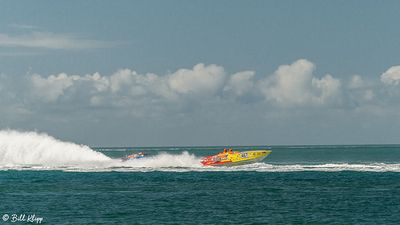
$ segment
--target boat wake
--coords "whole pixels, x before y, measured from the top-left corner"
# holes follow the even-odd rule
[[[60,141],[46,134],[33,132],[20,132],[11,130],[9,131],[0,131],[0,165],[23,165],[30,164],[51,165],[80,164],[102,162],[111,160],[110,158],[101,153],[95,151],[84,145],[78,145],[73,143]]]
[[[0,170],[54,170],[77,171],[111,171],[115,170],[119,171],[134,170],[155,170],[161,168],[192,168],[201,167],[200,158],[186,152],[179,154],[175,154],[161,153],[157,155],[135,160],[122,161],[121,159],[114,159],[109,157],[102,153],[93,150],[87,146],[58,140],[46,134],[33,132],[23,132],[8,130],[6,131],[0,131]]]
[[[139,159],[124,161],[120,159],[111,158],[84,145],[78,145],[73,143],[60,141],[46,134],[31,132],[5,131],[0,131],[0,170],[60,170],[65,171],[88,172],[121,171],[119,172],[148,172],[155,171],[178,172],[202,172],[223,171],[227,172],[234,171],[276,172],[322,171],[326,172],[349,171],[382,172],[400,172],[400,164],[374,163],[357,164],[343,163],[315,164],[279,164],[257,163],[245,165],[228,167],[220,167],[202,166],[200,163],[202,156],[197,156],[186,151],[180,153],[175,151],[174,154],[165,152]]]

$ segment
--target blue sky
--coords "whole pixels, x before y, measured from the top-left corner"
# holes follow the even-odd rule
[[[400,66],[400,30],[396,28],[400,9],[399,1],[333,1],[108,1],[37,1],[2,1],[0,12],[0,59],[1,129],[39,130],[60,138],[91,145],[230,145],[277,144],[335,144],[398,143],[396,134],[400,131],[398,123]]]

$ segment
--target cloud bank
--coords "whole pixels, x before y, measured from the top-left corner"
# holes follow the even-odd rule
[[[256,76],[256,71],[242,71],[230,74],[221,66],[213,64],[209,65],[199,64],[190,69],[179,69],[172,73],[161,75],[150,73],[142,74],[130,69],[121,69],[110,75],[102,75],[98,73],[82,75],[71,75],[63,73],[46,76],[35,74],[28,76],[29,86],[29,101],[45,104],[70,103],[79,102],[89,106],[120,107],[124,108],[140,104],[146,105],[159,104],[192,104],[196,102],[234,102],[238,104],[249,102],[253,104],[266,104],[273,108],[314,107],[322,108],[326,107],[347,108],[350,102],[359,105],[375,99],[382,85],[397,85],[400,80],[400,67],[392,67],[381,75],[381,84],[375,84],[359,75],[352,75],[349,80],[341,80],[329,74],[319,76],[315,74],[316,65],[308,60],[301,59],[289,64],[279,66],[273,74]]]
[[[356,74],[341,79],[332,74],[318,74],[317,65],[306,59],[300,59],[288,64],[278,66],[275,71],[269,74],[261,74],[251,70],[230,72],[220,65],[199,63],[191,68],[183,68],[166,74],[140,73],[131,69],[121,69],[111,74],[72,74],[62,73],[45,75],[35,73],[18,78],[1,74],[0,79],[0,105],[0,115],[4,120],[0,121],[0,126],[40,128],[46,131],[53,129],[57,132],[64,129],[74,131],[81,126],[98,134],[102,127],[106,127],[102,138],[108,137],[109,131],[118,132],[123,129],[128,133],[122,138],[114,137],[118,144],[130,139],[134,130],[138,138],[148,139],[158,132],[162,141],[167,139],[173,144],[179,143],[194,144],[199,136],[221,143],[221,137],[228,142],[252,140],[254,135],[260,140],[264,140],[266,132],[281,140],[289,133],[294,139],[304,137],[312,141],[314,137],[319,137],[322,133],[311,134],[307,136],[303,132],[325,131],[327,138],[331,135],[337,135],[339,125],[357,132],[362,127],[387,126],[389,118],[397,117],[400,97],[398,66],[391,67],[375,79]],[[361,134],[359,142],[369,142]],[[258,136],[249,131],[254,129],[260,132]],[[381,122],[374,124],[378,117]]]

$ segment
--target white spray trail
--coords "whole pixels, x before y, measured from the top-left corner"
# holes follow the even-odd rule
[[[154,156],[151,156],[140,159],[125,161],[127,162],[117,163],[116,165],[129,167],[134,168],[151,168],[155,169],[160,168],[197,168],[202,167],[201,162],[200,164],[201,158],[197,157],[196,156],[185,151],[180,154],[169,154],[164,152]]]
[[[156,170],[162,168],[196,168],[201,167],[200,158],[186,152],[179,154],[173,154],[163,153],[153,156],[149,156],[143,159],[126,161],[124,162],[120,159],[112,159],[101,153],[93,150],[86,146],[62,141],[43,133],[31,132],[22,132],[11,130],[0,130],[0,169],[57,169],[81,171],[100,171],[119,170],[123,168],[131,170],[147,168],[145,170]]]
[[[18,165],[25,164],[58,165],[64,165],[88,163],[99,162],[105,162],[111,160],[110,158],[101,153],[94,151],[87,146],[83,145],[79,145],[72,143],[60,141],[46,134],[33,132],[22,132],[10,130],[2,130],[0,133],[0,165]]]

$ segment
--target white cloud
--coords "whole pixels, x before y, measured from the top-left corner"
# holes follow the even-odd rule
[[[384,84],[389,85],[398,85],[400,82],[400,66],[394,66],[390,68],[385,72],[381,75],[381,80]]]
[[[98,73],[83,75],[71,75],[63,73],[46,76],[35,74],[29,76],[29,88],[22,89],[22,84],[13,84],[20,87],[21,91],[16,91],[12,100],[24,104],[27,110],[46,109],[48,102],[50,107],[77,108],[91,109],[89,107],[118,108],[120,112],[126,111],[136,115],[146,115],[150,108],[155,113],[173,113],[191,111],[201,108],[223,106],[234,104],[239,108],[244,104],[255,106],[262,108],[267,106],[267,110],[278,111],[285,107],[302,107],[317,106],[321,109],[332,106],[343,109],[356,109],[367,105],[372,106],[383,106],[398,102],[399,93],[393,88],[382,89],[379,81],[356,75],[342,81],[329,74],[318,77],[314,73],[316,67],[311,61],[300,59],[291,64],[279,66],[277,70],[271,74],[263,77],[257,77],[254,71],[243,71],[231,74],[227,74],[222,66],[198,64],[188,69],[179,69],[174,72],[162,75],[150,73],[142,74],[130,69],[122,69],[108,75]],[[0,82],[0,92],[4,95],[12,95],[12,89]]]
[[[242,96],[254,90],[254,86],[255,86],[254,80],[255,72],[253,71],[242,71],[244,72],[239,72],[232,75],[230,77],[224,89],[225,92],[232,93],[236,96]]]
[[[353,89],[361,88],[365,86],[366,85],[364,79],[363,80],[362,76],[358,75],[353,75],[350,80],[348,86],[348,88]]]
[[[104,48],[116,46],[116,42],[110,42],[91,39],[87,39],[73,34],[59,34],[48,32],[31,32],[31,33],[19,35],[12,35],[0,33],[0,47],[17,47],[32,48],[59,49],[74,49],[76,50],[83,49]]]
[[[167,82],[167,78],[158,76],[158,75],[150,73],[142,75],[143,74],[139,74],[135,71],[127,69],[119,70],[108,78],[110,85],[110,89],[112,93],[128,95],[134,97],[147,96],[151,95],[168,99],[174,99],[175,95],[168,86]]]
[[[191,68],[185,68],[166,74],[139,73],[131,69],[122,69],[110,74],[95,73],[91,74],[72,75],[64,73],[49,75],[27,75],[30,82],[14,76],[0,76],[0,102],[3,106],[0,110],[3,121],[2,126],[21,126],[50,129],[56,124],[59,128],[64,126],[71,130],[90,124],[92,131],[105,127],[115,131],[133,131],[137,133],[124,132],[134,137],[138,134],[153,134],[161,125],[166,128],[156,135],[169,134],[178,138],[186,133],[197,132],[197,127],[203,127],[204,134],[208,134],[210,126],[219,128],[218,133],[235,133],[240,137],[246,137],[246,130],[256,127],[278,127],[284,123],[283,131],[295,127],[301,127],[314,122],[319,126],[329,120],[332,127],[336,126],[335,121],[342,121],[343,125],[360,118],[360,125],[374,120],[377,115],[384,119],[388,115],[397,118],[400,92],[398,88],[385,86],[376,78],[370,78],[356,75],[340,80],[329,74],[316,75],[314,62],[302,59],[289,64],[280,66],[272,74],[261,76],[253,71],[245,71],[229,73],[221,66],[199,64]],[[180,133],[172,132],[170,127],[178,129]],[[146,133],[144,127],[149,128]]]
[[[340,97],[340,90],[341,84],[339,80],[332,77],[332,76],[328,74],[326,75],[320,79],[313,77],[312,80],[312,87],[316,93],[312,97],[312,101],[315,103],[320,104],[331,103],[337,101],[338,101],[338,97]]]
[[[114,92],[114,93],[122,90],[123,86],[131,86],[137,79],[135,78],[139,78],[139,75],[135,72],[137,71],[132,71],[128,69],[123,69],[125,70],[120,70],[116,73],[111,76],[110,79],[110,87],[112,92]]]
[[[315,68],[314,64],[306,60],[298,60],[292,64],[280,66],[272,75],[257,81],[254,71],[243,71],[227,76],[223,67],[215,65],[196,64],[192,69],[180,69],[173,73],[161,76],[152,73],[140,74],[133,70],[127,69],[119,70],[109,76],[103,76],[98,73],[91,75],[68,75],[64,73],[44,77],[36,74],[30,77],[34,97],[38,97],[42,102],[55,102],[62,96],[68,94],[68,99],[72,100],[76,99],[87,104],[98,106],[102,105],[127,106],[136,105],[140,103],[147,104],[171,103],[199,101],[206,99],[235,99],[245,101],[258,101],[261,94],[267,101],[271,101],[283,106],[306,105],[323,105],[337,102],[341,94],[341,82],[330,75],[326,75],[319,79],[312,74]]]
[[[150,73],[146,74],[139,74],[135,71],[128,69],[122,69],[109,76],[103,76],[98,73],[91,75],[68,75],[63,73],[46,77],[36,74],[30,77],[33,95],[45,102],[55,102],[63,95],[69,91],[71,96],[75,92],[79,92],[78,87],[82,91],[91,92],[84,95],[91,96],[90,102],[94,105],[98,105],[102,103],[106,103],[107,99],[118,104],[122,102],[125,104],[132,101],[137,101],[140,99],[161,99],[165,101],[174,101],[181,97],[189,96],[197,98],[209,97],[214,95],[218,90],[222,88],[225,80],[224,68],[214,65],[207,65],[199,64],[190,69],[180,69],[174,73],[162,76]]]
[[[267,100],[274,102],[282,106],[307,105],[313,104],[316,105],[322,105],[336,101],[340,94],[340,89],[341,85],[339,80],[334,78],[330,75],[326,75],[320,79],[313,76],[313,72],[315,69],[315,65],[311,62],[304,59],[300,59],[290,65],[282,65],[275,71],[273,75],[266,78],[259,83],[259,88]]]
[[[88,94],[96,94],[107,91],[109,89],[110,83],[109,79],[100,75],[99,73],[95,73],[92,75],[86,75],[82,76],[78,75],[69,75],[65,73],[61,73],[57,75],[51,75],[47,77],[44,77],[38,74],[33,74],[30,78],[31,83],[32,93],[34,97],[38,97],[41,101],[48,102],[54,102],[58,100],[60,96],[64,95],[66,91],[74,86],[81,84],[80,88],[84,91],[89,92]],[[84,83],[87,85],[82,85]]]
[[[196,64],[192,70],[186,69],[181,69],[172,74],[168,78],[168,83],[171,89],[172,90],[177,93],[187,95],[203,96],[204,95],[211,96],[215,94],[223,87],[225,80],[225,75],[224,68],[220,66],[214,65],[210,65],[206,66],[203,64]]]
[[[41,76],[37,74],[32,75],[31,79],[33,90],[34,88],[33,94],[38,97],[45,101],[49,102],[53,102],[57,100],[64,92],[64,90],[73,85],[73,77],[68,75],[64,73],[62,73],[58,75],[52,75],[46,78],[44,78]]]
[[[366,79],[359,75],[352,75],[350,79],[347,86],[350,96],[351,100],[352,100],[359,103],[357,104],[361,104],[361,102],[372,101],[376,96],[375,90],[376,88],[373,81]]]
[[[102,76],[98,73],[96,73],[92,75],[87,75],[82,79],[88,81],[93,81],[93,84],[95,88],[98,92],[104,92],[108,90],[110,85],[110,81],[106,77]]]

